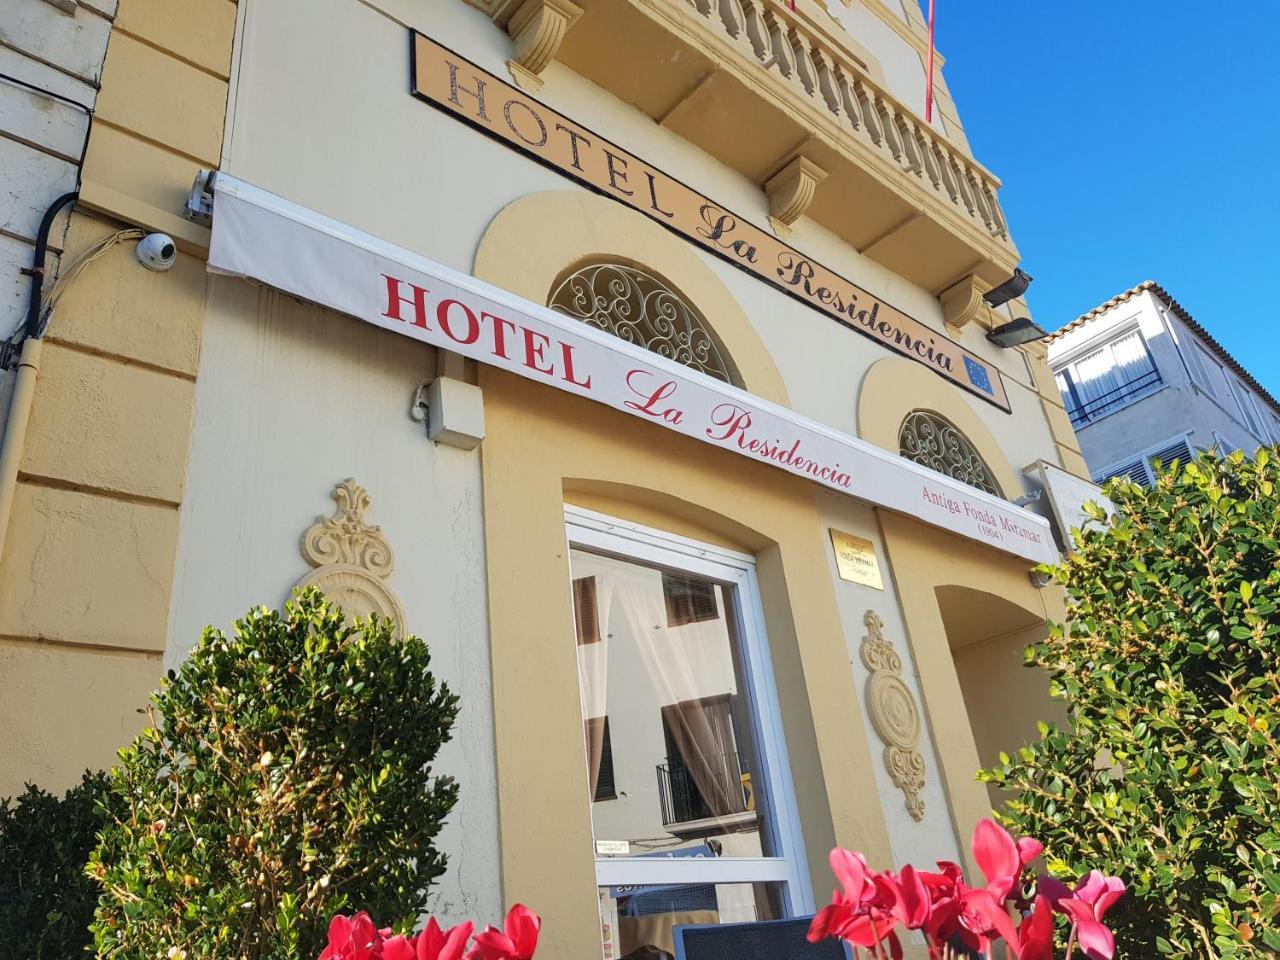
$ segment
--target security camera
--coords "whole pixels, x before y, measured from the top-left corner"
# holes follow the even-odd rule
[[[139,241],[136,250],[136,255],[138,262],[151,271],[167,271],[176,263],[177,251],[175,242],[169,235],[157,232],[148,234]]]

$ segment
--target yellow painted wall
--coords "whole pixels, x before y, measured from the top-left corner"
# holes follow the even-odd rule
[[[879,864],[891,858],[871,768],[872,762],[828,568],[825,537],[808,483],[636,420],[583,399],[550,391],[492,368],[481,368],[488,435],[483,450],[486,540],[504,893],[508,901],[535,901],[546,920],[549,954],[588,957],[599,941],[586,767],[584,762],[563,505],[567,498],[661,527],[747,548],[755,552],[773,660],[813,882],[823,894],[832,885],[825,854],[836,843],[862,850]]]
[[[137,712],[159,680],[165,646],[207,279],[201,257],[209,232],[181,219],[182,204],[199,167],[216,166],[219,161],[236,10],[233,0],[186,0],[180,12],[168,0],[120,0],[108,46],[97,110],[84,166],[80,206],[72,217],[63,263],[115,230],[134,225],[171,232],[185,251],[169,273],[150,273],[136,264],[131,241],[116,246],[68,287],[49,325],[0,573],[0,671],[9,694],[0,698],[0,796],[12,794],[28,779],[55,790],[73,783],[85,767],[105,767],[144,722]]]

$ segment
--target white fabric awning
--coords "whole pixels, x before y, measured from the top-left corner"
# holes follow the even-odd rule
[[[806,478],[841,493],[890,509],[1033,562],[1053,562],[1059,557],[1047,521],[1040,516],[556,312],[290,202],[224,173],[214,175],[214,213],[209,268],[212,272],[249,278],[356,318],[553,387],[591,399],[689,437]]]

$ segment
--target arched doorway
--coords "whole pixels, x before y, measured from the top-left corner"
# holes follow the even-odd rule
[[[1032,611],[993,593],[960,585],[941,585],[934,590],[981,765],[986,768],[997,764],[1000,752],[1010,753],[1038,738],[1037,722],[1042,721],[1065,725],[1066,714],[1061,702],[1050,698],[1047,674],[1025,666],[1025,647],[1045,639],[1048,631],[1043,611]],[[992,805],[998,805],[1004,799],[995,788],[989,788]]]

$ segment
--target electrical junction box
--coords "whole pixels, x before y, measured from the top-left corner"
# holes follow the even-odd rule
[[[483,394],[479,387],[451,377],[438,377],[430,383],[427,393],[427,425],[429,438],[434,441],[467,450],[476,448],[485,437]]]

